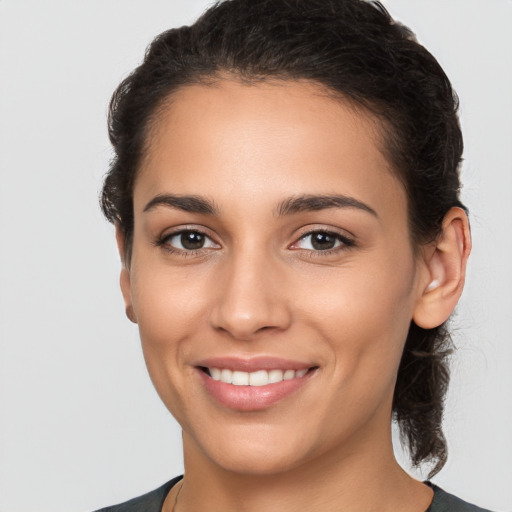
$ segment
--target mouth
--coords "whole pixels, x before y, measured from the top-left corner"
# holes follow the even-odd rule
[[[198,375],[206,392],[217,404],[229,409],[241,411],[256,411],[266,409],[293,396],[307,388],[309,383],[319,370],[318,365],[305,368],[285,368],[257,369],[250,371],[238,370],[216,366],[200,366],[196,367]]]
[[[263,369],[251,372],[227,369],[228,368],[204,367],[200,366],[199,369],[205,373],[215,381],[236,386],[256,386],[254,387],[264,386],[294,379],[299,379],[318,368],[317,366],[299,369],[275,369],[267,370]]]

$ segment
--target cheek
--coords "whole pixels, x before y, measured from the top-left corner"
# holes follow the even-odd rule
[[[355,378],[361,382],[366,381],[382,382],[386,385],[394,381],[412,316],[413,306],[413,295],[414,267],[412,258],[404,258],[400,270],[390,273],[390,265],[384,258],[379,265],[366,265],[359,269],[353,268],[334,272],[328,277],[317,281],[328,285],[317,286],[314,294],[302,294],[308,298],[304,301],[301,313],[303,319],[321,333],[323,339],[327,340],[335,361],[334,370],[343,381]]]
[[[153,262],[142,262],[132,271],[132,291],[133,303],[141,333],[151,333],[151,343],[169,343],[187,336],[192,321],[203,316],[208,300],[207,272],[198,272],[196,267],[192,271],[185,267],[178,269]]]
[[[193,337],[201,328],[207,317],[208,301],[206,276],[183,269],[162,268],[149,264],[134,269],[132,280],[132,294],[135,313],[137,318],[144,355],[150,375],[157,389],[167,381],[176,379],[179,374],[175,369],[184,367],[183,359],[187,358],[188,348]]]
[[[204,281],[186,271],[174,272],[169,269],[158,269],[151,265],[141,265],[139,269],[135,268],[132,277],[132,287],[133,303],[139,329],[143,353],[149,375],[158,394],[167,407],[182,425],[187,425],[187,403],[188,389],[186,382],[190,369],[185,363],[193,345],[194,336],[201,328],[201,322],[205,322],[208,299],[205,293],[205,285]]]

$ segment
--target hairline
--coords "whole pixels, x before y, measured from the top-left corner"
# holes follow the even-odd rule
[[[310,84],[317,90],[318,97],[324,97],[340,103],[357,116],[364,116],[372,132],[371,136],[375,142],[377,148],[388,164],[386,171],[390,173],[402,186],[406,196],[409,238],[415,255],[425,245],[425,241],[418,240],[413,231],[411,202],[405,173],[394,160],[391,153],[392,138],[395,134],[397,128],[383,115],[378,113],[375,102],[361,98],[355,98],[344,92],[337,90],[321,81],[310,78],[300,77],[294,77],[286,73],[269,74],[265,75],[246,72],[242,70],[219,68],[212,72],[198,73],[194,76],[190,76],[185,80],[169,90],[158,100],[147,118],[143,131],[140,159],[133,176],[131,193],[133,209],[133,200],[134,192],[138,179],[150,164],[151,158],[151,141],[159,136],[159,131],[162,119],[169,115],[172,110],[173,103],[180,92],[190,87],[216,87],[226,83],[233,82],[249,87],[256,87],[262,84],[280,86],[291,84]],[[125,248],[125,260],[130,263],[132,250],[135,222],[134,218]],[[119,224],[123,226],[122,218]]]

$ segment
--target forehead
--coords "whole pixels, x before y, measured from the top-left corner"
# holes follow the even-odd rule
[[[265,197],[275,202],[285,196],[320,193],[341,193],[355,197],[363,197],[377,206],[394,205],[405,211],[405,197],[402,185],[396,178],[382,150],[380,125],[371,115],[332,95],[316,84],[292,81],[279,81],[248,84],[233,80],[224,80],[211,85],[189,85],[174,93],[156,117],[149,134],[145,158],[136,182],[134,199],[136,203],[162,192],[213,196],[216,202],[233,202],[234,198],[254,199]]]

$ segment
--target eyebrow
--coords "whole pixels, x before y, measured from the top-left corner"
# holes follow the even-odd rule
[[[218,210],[213,202],[199,196],[191,195],[182,195],[163,194],[155,196],[152,200],[148,202],[143,211],[147,212],[152,210],[159,206],[165,206],[188,212],[209,215],[218,215]]]
[[[293,214],[305,211],[314,211],[332,208],[352,208],[361,210],[369,213],[378,218],[377,212],[372,208],[366,204],[352,197],[343,195],[302,195],[290,198],[283,201],[279,204],[276,210],[277,215],[282,216]]]
[[[378,215],[375,210],[366,204],[352,197],[343,195],[302,195],[284,199],[286,200],[280,202],[274,212],[275,215],[282,216],[290,215],[306,211],[315,211],[332,208],[352,208],[361,210],[369,213],[378,218]],[[214,216],[218,215],[219,211],[214,202],[199,196],[193,195],[182,195],[162,194],[156,196],[148,202],[143,211],[147,212],[152,210],[159,206],[164,206],[188,212]]]

